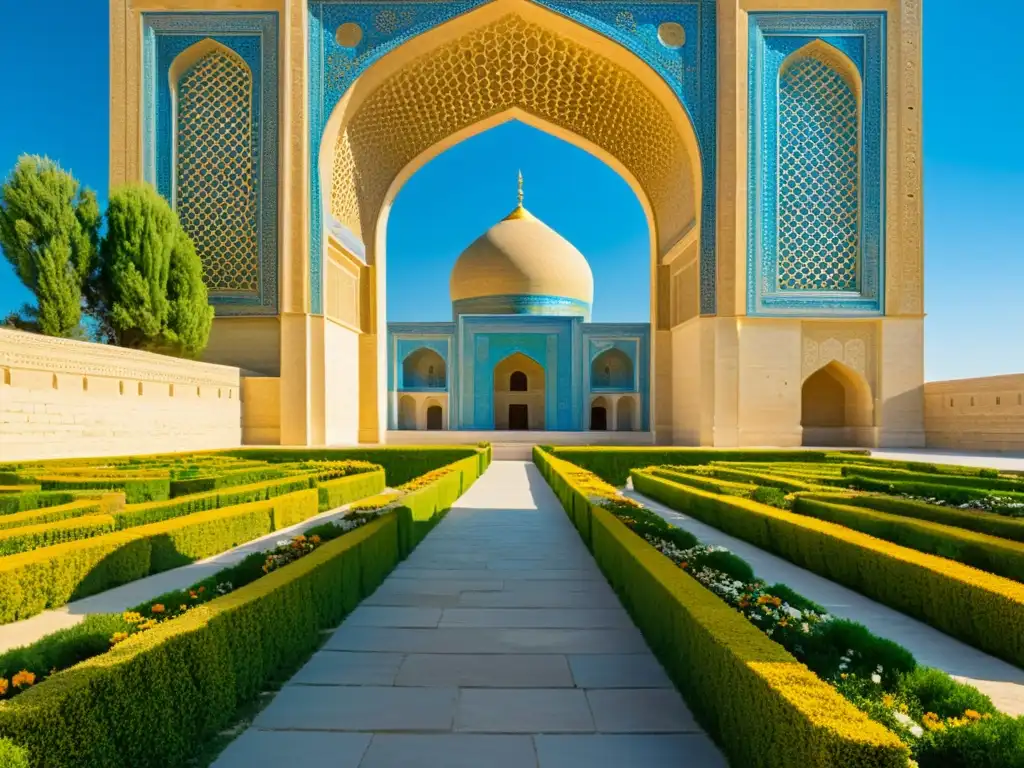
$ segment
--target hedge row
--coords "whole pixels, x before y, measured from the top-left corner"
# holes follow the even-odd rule
[[[776,488],[787,493],[820,489],[820,484],[813,483],[782,476],[771,474],[768,466],[760,472],[748,471],[725,467],[714,464],[707,469],[710,475],[731,481],[751,483],[758,486]]]
[[[1024,585],[937,556],[902,547],[830,522],[814,519],[747,500],[711,494],[639,472],[632,473],[636,490],[706,523],[925,622],[976,647],[1020,666],[1024,665]]]
[[[174,498],[217,490],[225,488],[256,483],[281,477],[286,473],[277,468],[265,465],[261,467],[247,467],[239,469],[233,469],[217,470],[217,474],[181,479],[170,480],[170,496]]]
[[[379,493],[385,488],[385,473],[382,469],[375,471],[355,474],[317,483],[319,502],[319,508],[321,512],[327,511]]]
[[[714,493],[746,496],[751,494],[758,487],[752,483],[744,483],[687,473],[664,467],[651,467],[646,470],[657,476]]]
[[[994,514],[990,512],[960,509],[884,495],[811,494],[807,498],[866,508],[895,515],[920,519],[986,534],[1024,543],[1024,518],[1017,518]]]
[[[322,642],[324,630],[337,626],[398,562],[397,520],[389,515],[319,547],[315,552],[244,587],[115,646],[111,651],[56,675],[8,702],[0,702],[0,734],[28,750],[32,768],[150,768],[185,765],[200,745],[233,722],[237,708],[255,700],[269,683],[290,676]]]
[[[297,448],[252,448],[232,450],[222,455],[276,463],[287,463],[299,461],[334,461],[349,460],[364,461],[384,467],[388,486],[397,487],[413,480],[431,471],[453,463],[461,459],[481,453],[485,449],[469,446],[426,446],[420,447],[351,449]]]
[[[108,502],[106,498],[82,500],[67,504],[30,510],[0,517],[0,531],[17,528],[24,526],[31,526],[64,520],[68,520],[89,515],[113,513],[118,506],[118,501],[123,501],[123,495],[113,495],[113,502]]]
[[[107,514],[95,514],[33,525],[24,525],[19,527],[0,530],[0,556],[11,555],[66,542],[79,540],[101,535],[115,530],[114,518]]]
[[[798,497],[794,502],[793,512],[838,524],[899,545],[949,559],[1014,580],[1024,582],[1024,544],[988,535],[928,521],[916,520],[863,508],[802,497]]]
[[[762,450],[723,450],[692,448],[640,448],[575,447],[551,449],[554,455],[592,472],[616,487],[624,485],[631,471],[655,465],[696,465],[707,464],[713,461],[734,462],[767,462],[800,460],[806,462],[825,461],[826,451]]]
[[[318,496],[316,490],[309,489],[270,500],[197,513],[188,516],[0,558],[0,623],[8,623],[92,594],[228,550],[238,545],[318,514]]]
[[[0,494],[0,516],[48,507],[67,504],[73,501],[75,497],[72,493],[64,491],[52,491],[31,490],[22,492]]]
[[[866,465],[842,466],[843,477],[852,475],[895,482],[908,483],[939,484],[945,486],[954,486],[975,489],[990,495],[1020,496],[1024,500],[1024,482],[1014,480],[950,474],[939,475],[892,468],[878,468]]]
[[[29,479],[40,484],[44,490],[111,490],[124,491],[128,504],[152,501],[167,500],[170,496],[170,478],[134,478],[114,477],[104,478],[40,476]]]
[[[973,488],[945,484],[941,482],[900,481],[876,478],[855,474],[845,476],[844,485],[859,490],[895,494],[904,494],[909,496],[941,500],[949,504],[962,505],[970,502],[990,499],[994,496],[1011,500],[1015,502],[1024,502],[1024,494],[1001,491],[992,492]]]
[[[534,459],[578,527],[590,531],[585,538],[601,568],[642,631],[649,644],[702,723],[735,765],[761,768],[906,767],[908,751],[891,732],[873,722],[777,644],[606,511],[591,503],[573,477],[579,469],[537,448]]]

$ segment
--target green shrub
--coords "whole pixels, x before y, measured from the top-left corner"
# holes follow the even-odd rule
[[[982,714],[995,714],[996,710],[990,699],[974,687],[958,683],[946,673],[933,668],[921,667],[903,677],[901,681],[901,690],[919,700],[925,712],[933,712],[942,718],[959,717],[967,710],[973,710]]]
[[[54,669],[63,670],[109,650],[114,633],[125,630],[127,624],[119,614],[94,614],[85,617],[79,624],[54,632],[27,646],[9,650],[0,655],[0,677],[9,679],[20,670],[28,670],[41,679]]]
[[[114,531],[114,519],[109,515],[91,515],[35,525],[30,525],[0,530],[0,556],[25,552],[63,542],[88,538],[109,532]]]
[[[733,497],[716,496],[635,471],[632,479],[637,490],[697,519],[927,623],[982,650],[1019,665],[1024,664],[1024,585],[944,559],[886,542],[842,526]]]
[[[651,467],[646,470],[659,477],[663,477],[672,481],[711,492],[727,495],[748,496],[754,492],[757,487],[754,483],[740,483],[692,474],[667,467]]]
[[[698,448],[638,448],[574,447],[570,448],[555,448],[553,455],[592,472],[605,481],[619,487],[623,486],[633,470],[656,465],[700,465],[712,462],[767,462],[799,460],[805,462],[824,461],[826,454],[822,451],[764,450],[725,450]]]
[[[810,494],[802,497],[812,500],[866,508],[895,515],[928,521],[1024,543],[1024,519],[999,515],[983,511],[958,509],[924,502],[881,495],[844,495]]]
[[[728,755],[731,765],[771,768],[906,767],[908,751],[894,735],[865,716],[736,611],[690,577],[605,510],[591,505],[589,542],[598,564],[645,636],[647,642],[687,700],[699,720]],[[586,488],[571,488],[571,470],[538,449],[533,452],[542,471],[570,515],[578,515],[564,499],[575,500]]]
[[[361,473],[316,483],[319,496],[319,508],[321,512],[328,511],[381,492],[385,487],[385,473],[383,470]]]
[[[828,612],[826,608],[796,592],[786,585],[779,583],[769,586],[767,592],[772,595],[778,597],[786,603],[793,607],[804,611],[809,610],[821,614],[827,614]]]
[[[999,479],[998,472],[993,475],[966,476],[947,474],[938,476],[931,474],[906,470],[885,468],[876,468],[868,466],[850,466],[842,468],[842,475],[885,480],[896,483],[919,483],[927,485],[935,484],[976,489],[991,495],[997,491],[1024,493],[1024,482],[1006,479]]]
[[[776,487],[760,486],[752,493],[751,498],[755,501],[781,509],[787,509],[791,506],[788,500],[785,492]]]
[[[1018,581],[1024,581],[1024,543],[1013,541],[927,521],[911,519],[859,507],[848,506],[805,498],[797,498],[794,507],[795,512],[822,520],[826,520],[905,547],[943,557]]]
[[[41,491],[37,490],[11,494],[0,495],[0,515],[6,515],[49,507],[63,505],[73,502],[75,498],[72,493],[64,491]]]
[[[25,526],[59,521],[108,512],[108,507],[100,500],[84,500],[62,505],[29,510],[24,512],[0,516],[0,531]]]
[[[1015,719],[1003,717],[984,720],[969,727],[947,727],[942,730],[929,732],[918,750],[917,760],[920,768],[1024,768],[1024,718]]]
[[[983,468],[979,470],[979,477],[989,479],[996,479],[1000,476],[998,470],[990,469]]]
[[[172,479],[170,483],[170,497],[174,498],[202,493],[242,485],[249,485],[267,480],[279,478],[286,474],[279,469],[265,465],[261,467],[225,471],[212,475],[179,479]]]
[[[169,499],[170,491],[170,481],[168,477],[156,478],[121,478],[117,477],[103,478],[96,478],[69,476],[43,476],[35,478],[45,490],[123,490],[128,504]]]
[[[238,707],[256,699],[269,682],[291,675],[322,642],[324,630],[335,627],[363,595],[359,588],[364,564],[373,558],[376,572],[388,572],[398,561],[396,520],[390,515],[321,547],[316,552],[251,584],[117,645],[109,652],[70,669],[0,705],[0,733],[27,747],[35,768],[106,768],[113,765],[152,768],[186,764],[200,744],[232,722]]]
[[[3,768],[29,768],[30,765],[27,750],[18,746],[8,739],[0,739],[0,765]]]

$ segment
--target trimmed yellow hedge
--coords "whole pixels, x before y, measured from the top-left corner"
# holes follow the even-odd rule
[[[1024,581],[1024,544],[933,522],[910,519],[877,511],[799,496],[794,502],[794,512],[841,525],[896,544],[949,559],[1017,581]]]
[[[289,525],[317,514],[317,494],[315,490],[307,490],[269,500],[193,514],[188,516],[0,558],[0,624],[29,617],[44,610],[199,559],[213,555],[276,530],[275,514]]]
[[[872,721],[729,606],[699,584],[605,510],[588,503],[585,515],[564,501],[584,499],[584,489],[569,487],[573,471],[537,448],[534,455],[539,467],[576,523],[585,516],[591,535],[589,542],[597,562],[635,620],[653,650],[691,706],[696,716],[727,754],[731,764],[745,768],[903,768],[908,763],[908,751],[895,735]]]
[[[883,495],[812,494],[805,497],[813,499],[866,508],[910,518],[915,518],[974,531],[1024,543],[1024,517],[1011,517],[984,511],[961,509]]]
[[[319,498],[319,508],[321,512],[327,511],[379,493],[386,487],[384,469],[374,471],[350,475],[332,480],[317,483]]]
[[[89,499],[57,506],[46,507],[8,515],[0,516],[0,530],[12,529],[24,526],[60,521],[109,511],[101,500],[93,500]]]
[[[802,516],[744,499],[714,495],[635,471],[632,478],[636,490],[713,526],[925,622],[976,647],[1020,666],[1024,666],[1024,585],[943,558],[902,547],[832,523]]]
[[[647,470],[656,476],[671,480],[685,485],[689,485],[710,492],[731,495],[741,495],[746,496],[753,492],[757,487],[754,483],[750,483],[725,480],[682,472],[663,467],[652,467]]]
[[[368,592],[361,588],[365,567],[372,563],[371,585],[398,562],[397,520],[391,514],[324,545],[311,554],[247,586],[119,644],[109,652],[55,675],[11,701],[0,702],[0,734],[28,750],[32,768],[150,768],[185,765],[199,745],[231,723],[239,706],[256,699],[269,682],[291,675],[321,643],[324,630],[335,627]]]
[[[40,491],[36,485],[36,490],[13,492],[0,495],[0,515],[5,516],[22,512],[71,503],[75,500],[75,495],[67,491]]]
[[[105,514],[94,514],[85,516],[33,525],[24,525],[19,527],[0,530],[0,556],[15,554],[60,543],[88,538],[115,530],[113,517]]]

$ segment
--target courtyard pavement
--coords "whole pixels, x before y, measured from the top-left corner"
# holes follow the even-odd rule
[[[309,768],[621,768],[725,768],[727,762],[698,725],[601,574],[549,487],[531,462],[496,461],[429,536],[342,625],[215,763],[213,768],[256,768],[294,764]]]

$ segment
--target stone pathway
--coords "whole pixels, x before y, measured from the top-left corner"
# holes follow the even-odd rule
[[[692,532],[702,543],[725,547],[749,563],[758,577],[769,583],[782,583],[824,607],[833,615],[861,623],[877,635],[898,643],[911,651],[920,664],[941,669],[960,681],[969,683],[990,697],[997,708],[1013,716],[1024,715],[1024,671],[968,645],[930,626],[794,564],[635,492],[627,489],[626,495],[639,501],[674,525]]]
[[[346,621],[215,764],[215,768],[259,768],[292,764],[310,768],[571,768],[669,768],[723,768],[728,764],[698,725],[601,574],[549,487],[531,462],[496,461],[418,548]]]

